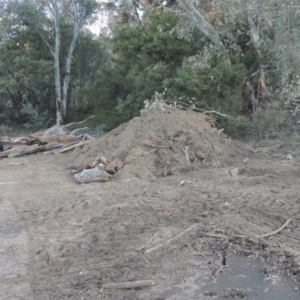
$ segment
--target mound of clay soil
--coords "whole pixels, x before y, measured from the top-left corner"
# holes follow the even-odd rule
[[[119,158],[124,162],[124,166],[118,173],[118,178],[123,178],[136,177],[148,180],[157,177],[183,173],[201,167],[219,167],[230,165],[238,158],[240,158],[244,150],[233,141],[227,138],[213,126],[212,119],[204,114],[191,111],[184,111],[175,109],[163,112],[153,111],[144,113],[141,117],[137,117],[113,130],[104,136],[92,142],[85,146],[80,154],[73,154],[72,160],[79,166],[83,164],[87,160],[102,156],[112,159]]]

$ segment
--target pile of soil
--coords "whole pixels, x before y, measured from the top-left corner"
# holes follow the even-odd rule
[[[89,160],[101,156],[111,159],[119,158],[124,162],[124,166],[118,173],[118,177],[123,179],[126,178],[135,177],[146,180],[150,180],[162,176],[181,174],[200,167],[221,167],[230,165],[244,154],[245,150],[232,140],[227,138],[222,132],[214,128],[213,119],[204,114],[191,111],[184,111],[176,109],[165,111],[150,111],[145,113],[141,116],[133,119],[127,123],[123,124],[106,135],[86,146],[80,154],[73,154],[72,161],[76,161],[77,167]],[[189,163],[183,149],[188,149],[188,155]]]

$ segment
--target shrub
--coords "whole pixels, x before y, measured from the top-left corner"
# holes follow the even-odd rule
[[[236,117],[231,117],[224,119],[218,121],[218,127],[223,128],[224,128],[224,133],[225,133],[231,137],[240,138],[242,138],[249,133],[249,129],[251,128],[251,124],[249,120],[246,117],[242,116],[238,116]]]
[[[40,112],[35,108],[33,106],[30,102],[29,104],[24,105],[21,111],[22,114],[25,115],[26,121],[24,125],[26,129],[38,129],[48,127],[48,126],[52,121],[52,120],[48,115],[48,111]]]
[[[245,71],[243,65],[237,62],[234,56],[231,62],[228,61],[228,57],[219,56],[215,55],[205,62],[203,57],[196,57],[185,60],[182,66],[178,71],[176,77],[164,81],[165,87],[168,88],[168,95],[172,98],[177,98],[182,97],[188,99],[195,98],[194,103],[198,108],[207,109],[211,108],[218,111],[234,115],[242,108],[241,89],[245,75]]]
[[[280,126],[283,125],[286,115],[286,111],[282,110],[278,103],[279,102],[273,102],[265,108],[260,108],[255,111],[252,116],[252,123],[251,121],[252,126],[253,134],[258,136],[260,138],[273,138],[277,137],[280,130]]]

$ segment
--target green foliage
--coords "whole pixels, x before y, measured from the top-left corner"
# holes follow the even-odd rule
[[[218,120],[218,127],[220,128],[224,128],[224,133],[225,133],[229,136],[235,138],[243,138],[248,134],[251,127],[251,123],[250,123],[249,119],[243,116],[237,116],[235,117],[223,118]]]
[[[95,104],[100,95],[95,86],[95,82],[97,82],[99,75],[102,74],[103,69],[109,67],[109,55],[104,41],[98,38],[96,39],[90,32],[82,32],[78,37],[73,57],[72,74],[72,81],[70,82],[69,91],[70,97],[68,107],[67,120],[81,120],[86,115],[94,113]]]
[[[0,45],[0,112],[0,122],[5,123],[23,124],[21,111],[22,107],[28,103],[31,103],[41,111],[51,108],[51,101],[54,100],[53,77],[53,69],[51,60],[43,44],[37,38],[36,34],[30,30],[16,31],[15,36],[8,39],[3,39]]]
[[[5,125],[0,125],[0,136],[11,136],[13,134],[14,130],[12,129],[13,128]]]
[[[195,54],[200,48],[196,35],[191,41],[185,41],[178,38],[175,30],[178,19],[175,14],[154,9],[153,11],[146,12],[140,26],[133,26],[129,24],[124,25],[114,31],[111,46],[114,54],[112,63],[112,67],[99,74],[95,88],[99,95],[97,103],[97,114],[105,115],[104,111],[115,112],[116,105],[119,112],[118,123],[131,118],[139,114],[145,100],[153,95],[155,91],[162,92],[164,89],[163,81],[167,78],[173,77],[177,69],[181,65],[184,57]],[[105,116],[103,121],[108,122]]]
[[[37,109],[33,107],[34,106],[30,103],[25,105],[24,106],[21,110],[21,114],[23,114],[25,118],[25,122],[24,127],[28,129],[34,129],[47,128],[49,124],[53,121],[49,115],[48,111],[44,111],[39,113]]]
[[[30,29],[26,28],[27,29],[17,30],[8,39],[3,37],[0,46],[0,123],[15,126],[26,124],[38,124],[40,121],[30,119],[27,114],[22,113],[23,106],[31,105],[35,108],[38,115],[41,116],[45,111],[54,116],[55,110],[55,95],[54,82],[53,61],[48,49],[41,41],[38,35]],[[72,68],[72,78],[69,89],[68,106],[70,110],[68,114],[69,120],[74,119],[82,120],[85,113],[89,114],[93,113],[94,105],[98,96],[97,92],[93,90],[94,85],[97,75],[106,64],[108,60],[107,48],[102,40],[94,38],[92,34],[86,31],[80,33],[74,53],[74,62]],[[62,41],[61,48],[61,60],[66,55],[68,43],[72,35],[72,28],[66,24],[61,26]]]
[[[203,57],[199,56],[186,59],[174,78],[164,80],[165,87],[168,88],[168,95],[174,98],[180,96],[185,96],[186,99],[193,99],[196,107],[205,109],[212,108],[221,112],[227,113],[235,115],[242,107],[241,95],[241,89],[245,75],[245,70],[243,64],[237,62],[235,57],[231,57],[233,62],[229,63],[227,58],[222,56],[214,56],[205,61]]]

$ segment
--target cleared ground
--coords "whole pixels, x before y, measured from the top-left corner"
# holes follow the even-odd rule
[[[0,299],[127,299],[159,300],[168,299],[300,299],[300,160],[295,154],[291,157],[274,147],[272,151],[259,151],[250,157],[241,155],[231,166],[215,168],[197,168],[193,171],[149,180],[134,178],[120,178],[104,183],[95,183],[80,185],[74,183],[69,170],[72,166],[72,154],[54,156],[36,155],[15,159],[0,159]],[[153,287],[128,290],[104,289],[103,283],[143,280],[152,279],[157,283]],[[291,217],[289,224],[279,232],[268,237],[257,237],[277,230]],[[228,172],[235,167],[239,167],[239,175],[231,176]]]

